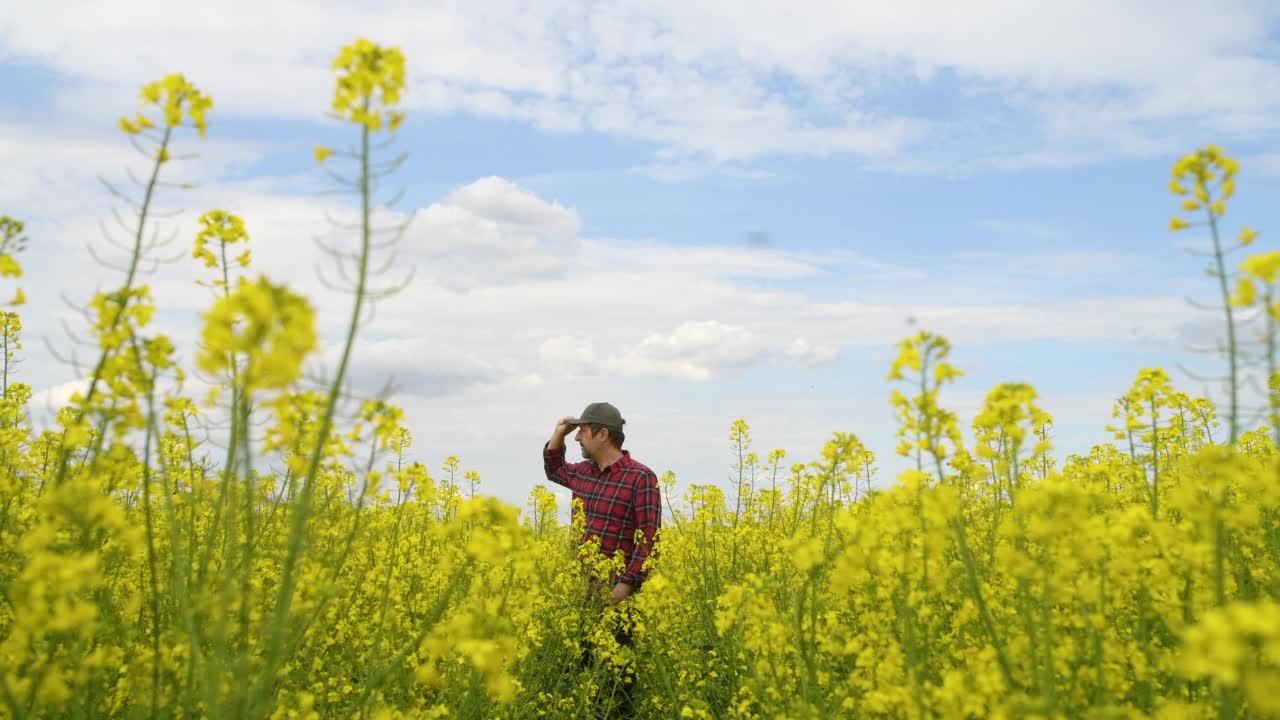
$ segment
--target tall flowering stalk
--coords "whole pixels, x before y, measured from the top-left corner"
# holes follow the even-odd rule
[[[1265,327],[1260,337],[1263,347],[1263,365],[1265,372],[1266,417],[1272,428],[1273,438],[1280,445],[1280,250],[1255,253],[1244,259],[1238,266],[1237,285],[1231,297],[1231,303],[1238,308],[1255,310],[1260,313]],[[1241,246],[1248,246],[1257,234],[1246,228],[1247,234],[1243,233],[1240,237]]]
[[[126,317],[149,317],[149,310],[130,308],[130,302],[140,301],[148,295],[145,286],[140,293],[134,285],[142,262],[150,248],[147,232],[156,192],[160,185],[161,170],[174,159],[171,148],[175,132],[189,121],[203,139],[207,132],[207,115],[214,102],[180,74],[172,74],[141,88],[141,99],[144,106],[132,119],[123,117],[119,121],[120,129],[127,134],[135,148],[152,162],[149,177],[141,187],[142,197],[137,199],[107,183],[108,190],[135,210],[135,218],[124,281],[115,292],[98,296],[93,303],[106,309],[94,331],[114,340],[105,345],[91,373],[87,389],[73,398],[78,409],[76,422],[82,422],[85,415],[92,410],[114,352],[120,345],[122,323]],[[69,456],[65,449],[60,455],[56,482],[60,484],[66,478]],[[160,118],[151,117],[158,110]]]
[[[1171,218],[1169,226],[1171,231],[1181,231],[1202,224],[1208,226],[1213,248],[1212,252],[1213,266],[1209,273],[1217,280],[1226,325],[1227,339],[1226,353],[1229,366],[1228,382],[1229,390],[1229,439],[1233,444],[1239,435],[1240,419],[1240,368],[1237,315],[1231,300],[1230,276],[1227,270],[1225,258],[1227,253],[1220,235],[1220,222],[1226,211],[1226,203],[1235,193],[1235,176],[1239,169],[1239,163],[1226,155],[1218,145],[1210,145],[1180,159],[1173,167],[1169,191],[1184,198],[1180,208],[1187,213],[1203,213],[1204,221],[1190,221],[1178,216]],[[1254,233],[1246,226],[1241,232],[1240,243],[1246,245],[1253,240]]]
[[[312,509],[317,476],[331,431],[340,393],[347,376],[358,330],[367,304],[371,299],[370,278],[373,226],[373,185],[376,173],[371,167],[372,158],[371,139],[375,133],[396,131],[400,126],[405,114],[394,109],[405,86],[404,57],[398,49],[384,47],[360,38],[354,44],[344,47],[331,65],[339,73],[332,104],[334,116],[359,128],[359,149],[354,153],[359,169],[356,184],[360,205],[359,249],[356,255],[352,308],[337,368],[318,418],[316,435],[307,459],[297,503],[293,508],[287,548],[266,647],[265,669],[254,695],[252,709],[255,714],[267,710],[275,675],[285,657],[287,623],[297,581],[297,566]],[[316,161],[325,162],[334,151],[328,148],[317,148]]]
[[[22,277],[23,269],[17,261],[15,256],[25,250],[28,240],[25,234],[25,225],[22,221],[0,214],[0,277]],[[22,288],[18,287],[13,298],[8,304],[18,306],[25,304],[26,298]]]
[[[384,104],[394,102],[398,55],[361,40],[342,53],[335,111],[359,130],[360,150],[316,152],[358,161],[363,259],[347,274],[356,302],[336,383],[320,392],[296,389],[306,355],[317,343],[311,304],[268,278],[233,278],[247,263],[245,222],[221,210],[203,215],[192,255],[220,271],[194,356],[199,373],[231,398],[231,438],[226,448],[204,449],[190,430],[202,407],[185,396],[173,344],[150,329],[156,308],[145,285],[91,300],[91,330],[103,353],[91,404],[82,395],[57,415],[60,429],[36,434],[28,424],[29,387],[4,374],[0,391],[0,715],[7,717],[413,718],[580,718],[606,703],[617,668],[638,668],[639,717],[754,720],[763,717],[1271,717],[1280,713],[1276,690],[1280,672],[1280,451],[1273,431],[1260,427],[1216,443],[1214,403],[1185,396],[1160,369],[1143,370],[1118,405],[1112,440],[1056,464],[1050,457],[1049,419],[1030,384],[999,384],[974,420],[974,456],[961,445],[957,418],[939,403],[939,391],[957,377],[945,338],[925,333],[903,341],[891,374],[910,389],[895,394],[903,451],[915,465],[888,486],[849,501],[845,481],[870,478],[875,458],[852,433],[836,433],[813,462],[784,465],[784,451],[751,454],[747,421],[733,422],[740,498],[732,508],[719,484],[689,485],[685,503],[674,502],[674,473],[661,475],[669,515],[643,592],[612,609],[580,596],[584,578],[609,575],[619,561],[582,542],[584,516],[563,528],[554,493],[538,486],[530,496],[530,517],[480,493],[479,474],[447,455],[440,484],[409,453],[413,444],[400,409],[380,399],[362,402],[341,430],[337,392],[363,307],[381,295],[369,282],[371,187],[390,165],[369,162],[370,136],[403,122]],[[1243,322],[1264,321],[1266,372],[1275,378],[1278,254],[1263,252],[1240,262],[1230,302]],[[0,349],[8,360],[21,341],[17,316],[0,315]],[[191,117],[160,86],[146,92],[176,125]],[[21,277],[13,243],[0,241],[0,279]],[[125,119],[124,129],[163,146],[156,120]],[[249,414],[269,409],[262,448],[251,448]],[[1200,174],[1210,211],[1231,186]],[[610,623],[633,619],[635,648],[619,645]],[[20,236],[22,227],[0,219],[0,236]],[[981,560],[970,551],[970,537],[989,543]]]
[[[906,456],[914,452],[919,493],[923,493],[925,474],[923,470],[925,452],[932,456],[937,484],[947,483],[943,460],[964,454],[963,444],[955,414],[941,407],[937,399],[942,386],[961,376],[961,371],[946,361],[952,347],[944,337],[923,331],[899,344],[900,353],[890,368],[889,380],[915,381],[918,393],[910,399],[894,389],[891,400],[900,418],[898,454]],[[984,591],[977,562],[970,547],[963,513],[957,512],[950,519],[951,529],[957,542],[970,592],[979,612],[979,619],[993,647],[1006,683],[1011,687],[1016,687],[1009,660]],[[918,495],[917,504],[922,537],[929,536],[929,518],[923,510],[924,498]],[[923,585],[929,585],[928,569],[929,565],[928,544],[921,542]],[[929,663],[930,636],[926,634],[921,649],[925,666]]]

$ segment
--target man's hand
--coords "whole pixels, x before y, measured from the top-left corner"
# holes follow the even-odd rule
[[[610,598],[610,603],[615,606],[631,594],[633,590],[632,586],[628,583],[618,582],[613,589]]]
[[[573,419],[572,416],[565,416],[557,421],[555,428],[550,438],[548,447],[553,450],[557,450],[564,446],[564,439],[578,427],[568,422]]]

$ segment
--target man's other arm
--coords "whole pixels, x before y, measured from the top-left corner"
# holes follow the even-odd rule
[[[661,519],[661,497],[656,475],[652,471],[648,471],[638,478],[633,508],[633,515],[637,530],[634,548],[627,566],[618,583],[629,585],[627,593],[642,583],[645,573],[644,565],[650,554]]]

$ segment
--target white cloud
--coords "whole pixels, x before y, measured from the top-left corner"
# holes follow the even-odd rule
[[[411,77],[410,108],[433,112],[458,111],[518,120],[555,132],[590,130],[652,141],[671,153],[649,171],[684,176],[699,163],[745,161],[775,153],[858,154],[879,168],[936,172],[1078,164],[1120,154],[1147,154],[1198,141],[1204,134],[1234,136],[1275,129],[1280,102],[1280,76],[1269,36],[1278,8],[1257,0],[1223,1],[1210,8],[1199,2],[1049,0],[1033,4],[994,0],[950,6],[926,0],[791,3],[775,0],[748,3],[629,0],[605,5],[584,3],[531,4],[505,0],[481,5],[381,2],[359,7],[282,0],[225,2],[207,9],[174,14],[157,0],[122,3],[15,3],[0,28],[0,55],[40,64],[84,81],[61,90],[68,111],[126,113],[137,87],[162,69],[183,71],[215,97],[218,112],[316,118],[324,112],[332,84],[326,60],[357,33],[405,48]],[[958,99],[944,115],[902,99],[923,91],[946,91]]]
[[[478,217],[492,220],[511,228],[520,228],[534,231],[549,239],[561,241],[574,239],[582,226],[578,213],[555,202],[549,202],[503,178],[491,176],[476,181],[449,193],[444,200],[444,204],[467,210]]]
[[[467,386],[491,381],[496,377],[510,375],[516,368],[498,368],[494,362],[473,355],[469,349],[446,342],[438,342],[429,336],[419,335],[398,337],[367,337],[361,340],[352,357],[352,384],[358,389],[371,394],[388,384],[398,392],[429,397],[453,393]],[[339,347],[329,346],[328,359],[330,368],[336,365]]]
[[[132,169],[134,179],[143,180],[151,162],[133,148],[122,133],[108,135],[100,130],[64,122],[51,125],[25,121],[6,121],[0,117],[0,156],[4,156],[7,170],[0,174],[0,208],[21,208],[27,219],[50,218],[78,212],[97,211],[112,206],[124,208],[124,203],[109,197],[101,180],[109,182],[120,192],[139,200],[143,194],[139,182],[130,179],[127,172]],[[175,142],[173,153],[185,156],[167,166],[164,180],[170,183],[189,182],[195,178],[214,179],[263,157],[264,146],[254,142],[213,138],[205,141],[185,139]]]
[[[796,338],[787,345],[784,351],[786,356],[808,367],[814,367],[831,361],[838,355],[837,350],[829,345],[816,345],[802,338]]]
[[[51,423],[58,409],[68,404],[72,395],[78,392],[85,392],[88,385],[87,380],[77,379],[42,388],[37,388],[30,401],[29,406],[34,416],[34,420],[39,423]],[[26,381],[19,376],[18,381]]]
[[[530,373],[532,374],[521,375],[516,381],[518,385],[526,387],[537,387],[545,384],[546,380],[540,375],[536,373]]]
[[[557,374],[589,375],[595,373],[597,357],[591,339],[569,336],[557,335],[548,338],[541,344],[539,353],[541,361],[548,371]]]
[[[744,327],[711,320],[683,322],[669,334],[656,333],[648,335],[635,347],[623,354],[610,358],[610,365],[625,376],[648,376],[669,377],[693,380],[708,380],[725,370],[739,369],[756,364],[768,354],[767,342]]]
[[[527,280],[556,279],[563,275],[562,258],[579,250],[581,221],[576,211],[542,199],[502,178],[488,177],[471,183],[449,193],[443,200],[416,213],[401,244],[405,257],[417,263],[420,269],[447,290],[466,291]]]
[[[1040,340],[1106,342],[1120,346],[1176,347],[1186,307],[1177,297],[1097,298],[1037,302],[1032,295],[962,305],[944,296],[920,300],[936,279],[852,254],[817,255],[771,248],[690,246],[581,237],[578,214],[506,180],[493,178],[461,187],[418,214],[393,275],[417,264],[416,280],[400,294],[379,303],[363,330],[351,378],[353,391],[367,396],[392,381],[426,461],[455,452],[498,483],[486,487],[516,502],[527,492],[531,464],[554,419],[599,399],[617,400],[636,430],[636,449],[653,455],[657,468],[673,467],[697,477],[721,465],[713,452],[732,417],[747,416],[800,456],[816,451],[830,430],[891,427],[892,417],[881,406],[883,366],[852,375],[847,386],[813,388],[834,360],[856,367],[869,347],[880,353],[919,327],[928,327],[966,348]],[[331,243],[351,242],[327,224],[325,214],[347,221],[351,211],[322,200],[281,194],[275,182],[217,183],[180,197],[191,207],[224,206],[243,213],[253,239],[254,268],[311,297],[326,344],[311,365],[332,370],[349,311],[349,297],[325,289],[310,267],[322,260],[309,237],[328,233]],[[20,376],[54,402],[66,399],[72,370],[51,360],[37,337],[46,335],[57,348],[68,348],[55,323],[64,315],[79,329],[84,321],[59,305],[58,292],[84,302],[94,284],[108,287],[119,280],[68,249],[97,237],[91,215],[73,215],[65,222],[40,228],[42,242],[30,251],[27,290],[33,301],[24,315],[28,343]],[[208,293],[193,282],[210,274],[186,257],[147,279],[160,309],[153,329],[168,333],[189,360]],[[987,296],[992,273],[1000,273],[1019,257],[1002,255],[1004,265],[969,258],[970,275],[957,277]],[[770,388],[741,385],[755,369],[767,367],[780,384]],[[888,274],[892,281],[876,286],[872,302],[850,299],[852,291]],[[189,239],[195,212],[165,222]]]

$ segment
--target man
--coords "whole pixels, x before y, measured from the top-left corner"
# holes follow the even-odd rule
[[[572,490],[574,500],[581,500],[587,536],[584,540],[599,538],[601,552],[611,557],[621,549],[626,564],[624,570],[611,580],[610,602],[616,604],[638,590],[644,579],[644,564],[650,553],[661,519],[661,500],[656,475],[646,466],[632,459],[629,452],[623,449],[625,421],[613,405],[602,402],[589,404],[580,417],[561,417],[544,449],[544,466],[547,479]],[[572,464],[565,463],[565,438],[576,429],[575,437],[586,461]]]
[[[632,459],[629,452],[623,449],[625,421],[613,405],[603,402],[589,404],[580,417],[564,417],[559,420],[543,452],[545,473],[548,480],[571,489],[574,500],[580,500],[586,535],[583,540],[598,540],[601,552],[610,557],[621,551],[625,567],[608,579],[608,601],[615,606],[640,589],[646,573],[644,565],[652,550],[656,533],[661,523],[661,499],[656,475],[646,466]],[[633,714],[632,697],[633,673],[625,673],[621,683],[621,711],[624,716]],[[565,438],[576,429],[575,437],[585,461],[571,464],[565,462]],[[615,631],[614,636],[619,645],[633,647],[630,628],[623,626]],[[590,662],[590,650],[583,663]]]

